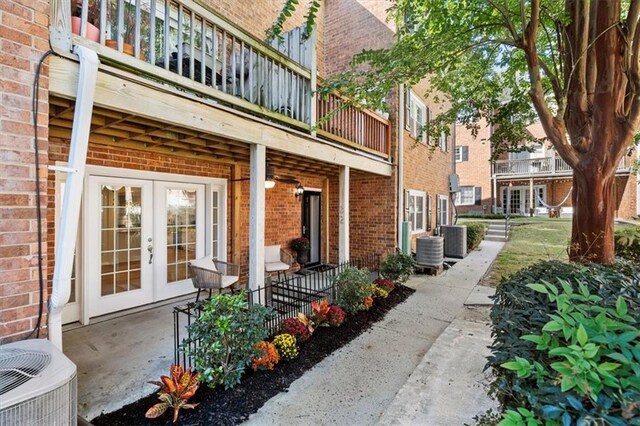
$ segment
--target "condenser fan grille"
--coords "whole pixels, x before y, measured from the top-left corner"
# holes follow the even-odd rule
[[[15,349],[4,349],[0,348],[0,396],[14,389],[40,374],[40,372],[48,366],[51,361],[51,355],[45,352],[31,350]]]

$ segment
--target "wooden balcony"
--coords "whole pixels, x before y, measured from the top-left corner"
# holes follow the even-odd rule
[[[549,157],[530,159],[516,160],[498,160],[493,162],[493,176],[497,178],[506,177],[527,177],[550,176],[572,176],[572,168],[560,157],[555,156]],[[631,158],[625,155],[621,160],[619,164],[616,172],[620,173],[629,172],[632,161]]]
[[[378,155],[382,154],[386,158],[390,158],[391,136],[389,120],[381,117],[376,113],[351,106],[345,108],[344,99],[331,93],[327,98],[317,97],[317,104],[318,124],[317,132],[320,136]],[[323,120],[325,116],[329,118]]]
[[[292,30],[284,43],[269,45],[231,24],[198,2],[191,0],[83,0],[80,16],[72,18],[68,0],[52,0],[52,45],[64,48],[64,34],[70,34],[74,30],[72,41],[96,50],[104,64],[178,87],[188,92],[212,99],[231,107],[279,122],[306,132],[311,133],[318,118],[328,112],[331,105],[339,106],[339,98],[315,101],[314,91],[316,78],[314,38],[301,43],[301,29]],[[319,127],[318,134],[324,138],[385,158],[389,158],[390,123],[371,112],[354,109],[340,111],[330,120]]]

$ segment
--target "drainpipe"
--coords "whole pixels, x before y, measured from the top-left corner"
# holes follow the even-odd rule
[[[402,233],[404,217],[404,200],[403,177],[403,144],[405,112],[404,97],[404,84],[400,84],[398,87],[398,111],[397,130],[398,138],[397,171],[398,176],[397,203],[397,247],[402,247],[403,241],[403,237]]]
[[[75,52],[79,58],[80,63],[73,125],[70,146],[69,158],[67,167],[50,167],[50,169],[67,173],[60,220],[56,242],[55,259],[51,294],[49,304],[48,327],[49,339],[58,349],[62,350],[62,311],[70,296],[72,270],[77,237],[80,209],[83,187],[89,136],[99,61],[96,52],[83,46],[75,46]]]

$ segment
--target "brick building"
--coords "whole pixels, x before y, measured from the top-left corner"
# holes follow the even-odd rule
[[[572,215],[573,209],[571,196],[572,174],[570,167],[556,154],[549,143],[533,146],[533,152],[502,153],[497,160],[491,162],[491,147],[489,141],[491,128],[485,124],[481,126],[475,139],[464,126],[458,126],[457,134],[458,142],[456,149],[456,171],[460,178],[461,191],[458,197],[458,212],[477,215],[492,212],[501,213],[507,211],[515,215],[527,215],[532,214],[545,216],[557,214],[568,217]],[[636,157],[636,150],[632,148],[622,159],[616,172],[616,179],[614,185],[616,209],[615,217],[630,218],[640,216],[640,181],[637,174],[632,172],[632,166]],[[527,128],[535,138],[543,139],[545,135],[540,123],[535,123]]]
[[[311,263],[332,263],[373,253],[386,254],[398,246],[400,221],[409,220],[415,238],[450,220],[448,177],[452,170],[453,134],[429,141],[417,130],[438,106],[423,97],[424,83],[406,91],[390,93],[388,114],[348,109],[315,129],[316,118],[341,101],[316,99],[312,93],[317,79],[346,68],[352,55],[364,49],[389,46],[395,38],[395,27],[385,20],[386,1],[327,1],[311,39],[300,43],[303,8],[287,22],[285,44],[268,46],[263,42],[265,31],[280,10],[280,0],[193,3],[152,1],[139,8],[125,0],[122,12],[111,2],[84,0],[85,8],[72,16],[69,0],[10,1],[0,4],[3,91],[0,152],[0,341],[4,343],[33,336],[58,338],[60,318],[49,329],[51,309],[66,299],[60,321],[87,324],[97,317],[193,292],[186,268],[187,260],[205,255],[239,264],[242,282],[255,289],[264,279],[264,246],[278,244],[287,250],[290,240],[303,234],[312,240]],[[37,95],[37,166],[32,101]],[[35,80],[40,84],[37,94],[32,89]]]

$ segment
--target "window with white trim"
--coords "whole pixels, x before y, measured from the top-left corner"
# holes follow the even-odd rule
[[[407,190],[407,218],[411,225],[411,229],[412,233],[425,232],[425,222],[426,200],[426,193],[421,191],[411,190]]]
[[[470,205],[474,205],[476,201],[476,187],[472,186],[459,186],[459,192],[456,193],[455,200],[456,205],[463,206]]]
[[[467,146],[456,146],[454,151],[455,159],[456,162],[461,162],[468,161],[469,153],[469,147]]]
[[[405,109],[405,126],[412,136],[418,140],[425,142],[427,139],[425,128],[427,123],[427,108],[423,100],[418,97],[417,94],[408,88],[407,92]]]
[[[437,226],[448,225],[449,209],[448,200],[447,196],[439,195],[438,194],[437,199],[436,225]]]

